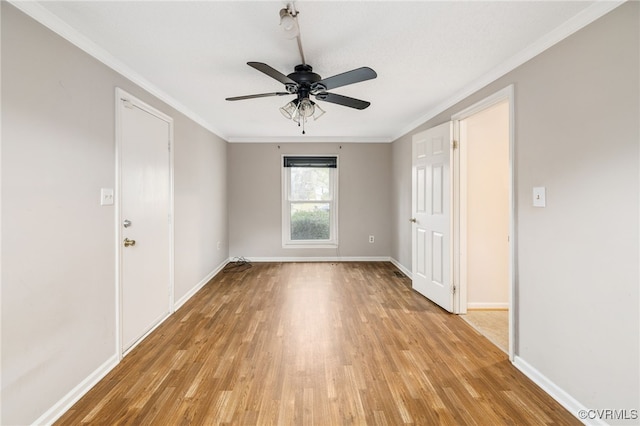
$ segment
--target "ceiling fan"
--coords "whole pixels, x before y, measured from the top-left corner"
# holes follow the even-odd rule
[[[294,99],[279,109],[288,120],[289,118],[303,127],[302,133],[305,134],[304,125],[309,117],[317,119],[326,112],[309,97],[312,96],[317,100],[336,104],[360,110],[367,108],[370,102],[328,92],[328,90],[376,78],[377,74],[374,70],[368,67],[362,67],[323,79],[320,75],[314,72],[312,67],[306,63],[302,47],[300,33],[297,21],[297,16],[299,12],[295,11],[293,4],[289,4],[286,8],[280,10],[281,25],[290,38],[296,37],[301,58],[303,63],[294,67],[294,72],[286,75],[264,63],[258,62],[247,62],[248,65],[284,84],[285,91],[249,95],[225,98],[229,101],[233,101],[276,96],[296,95]]]

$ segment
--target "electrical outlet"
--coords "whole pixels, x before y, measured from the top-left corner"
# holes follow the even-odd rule
[[[374,243],[375,239],[374,235],[369,235],[369,243]]]

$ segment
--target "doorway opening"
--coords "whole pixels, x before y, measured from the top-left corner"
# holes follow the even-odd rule
[[[453,116],[454,136],[458,143],[457,155],[454,159],[454,167],[457,172],[454,187],[458,201],[454,218],[455,238],[458,252],[456,269],[460,285],[457,311],[468,322],[512,358],[514,345],[513,263],[513,89],[511,86]]]

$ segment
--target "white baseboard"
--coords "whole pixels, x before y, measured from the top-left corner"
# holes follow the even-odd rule
[[[50,408],[36,420],[33,423],[33,425],[51,425],[57,420],[94,386],[112,370],[119,362],[118,354],[114,354],[105,362],[76,386],[66,395]]]
[[[499,303],[493,303],[475,302],[477,303],[471,302],[467,302],[467,310],[473,309],[482,310],[509,310],[509,302]]]
[[[178,301],[174,302],[174,312],[178,310],[183,305],[205,285],[214,277],[226,266],[230,259],[226,259],[217,267],[204,278],[182,297]]]
[[[580,418],[579,413],[589,412],[587,408],[569,394],[554,383],[535,368],[518,356],[515,356],[513,362],[514,366],[529,378],[560,404],[574,416],[586,425],[593,426],[605,426],[608,424],[599,419],[584,419]]]
[[[409,278],[412,279],[412,272],[402,265],[400,262],[393,258],[390,258],[390,262],[395,266]]]
[[[386,262],[390,261],[390,256],[354,257],[342,256],[340,257],[245,257],[248,261],[257,263],[266,262]]]

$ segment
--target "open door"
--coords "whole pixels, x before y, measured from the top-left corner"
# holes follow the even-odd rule
[[[453,149],[452,122],[448,122],[414,135],[412,144],[412,287],[420,293],[449,312],[453,312],[453,302],[454,288],[452,280],[451,253],[452,228],[451,211],[451,154]]]

